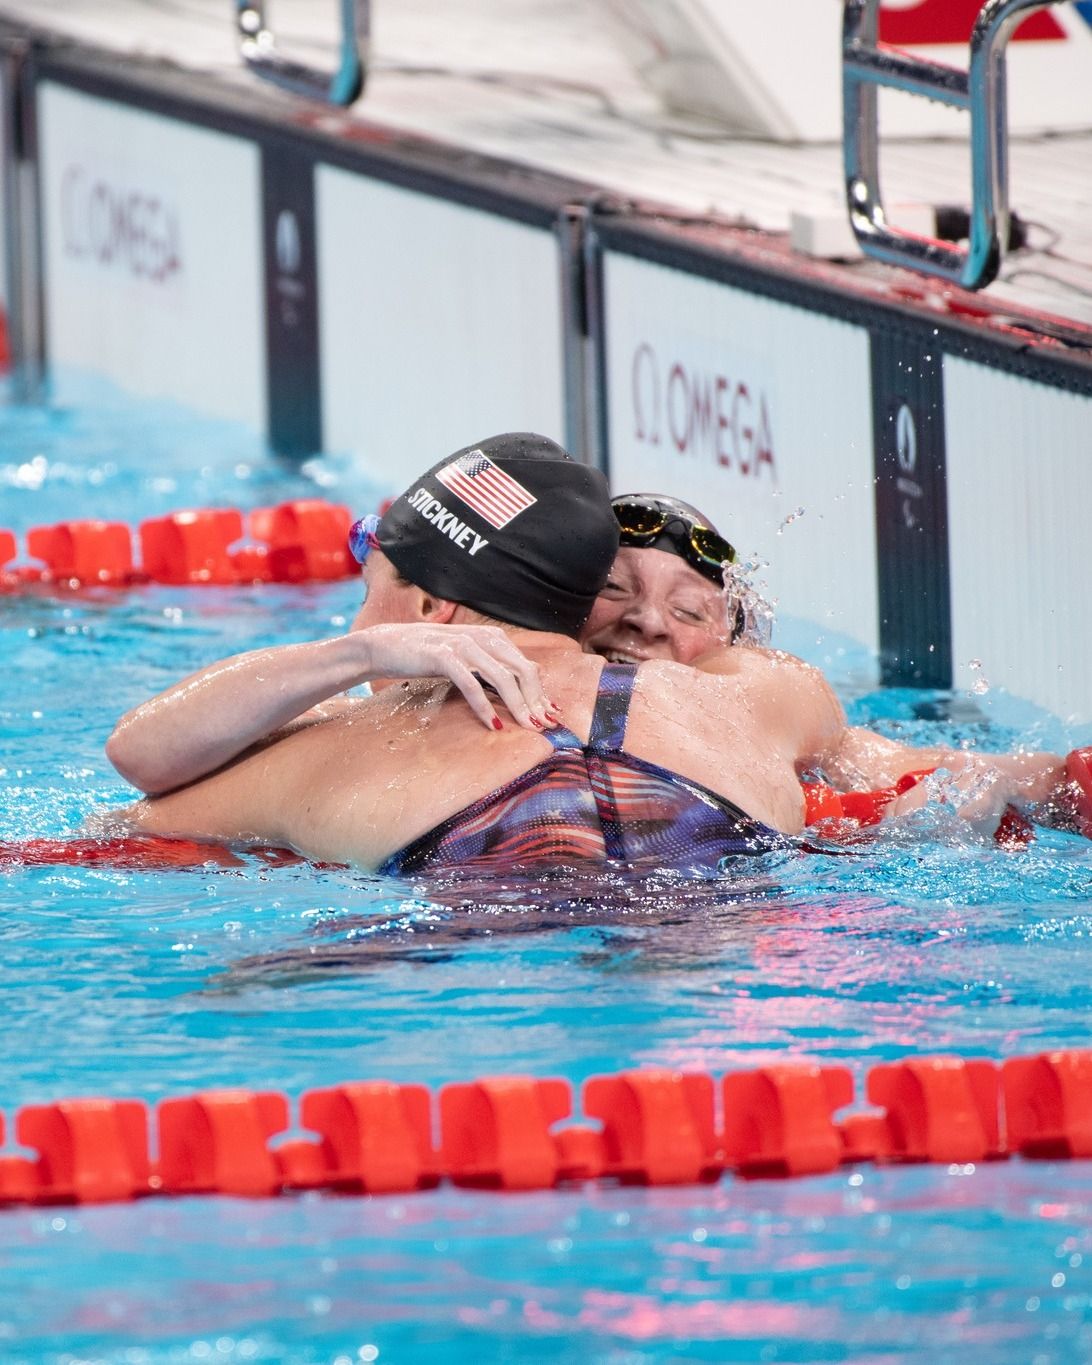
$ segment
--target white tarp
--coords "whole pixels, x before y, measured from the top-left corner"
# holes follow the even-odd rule
[[[763,0],[758,4],[733,0],[599,0],[641,75],[672,108],[715,117],[738,131],[790,142],[840,141],[842,134],[841,57],[842,5],[839,0]],[[1029,17],[1008,44],[1009,124],[1014,132],[1060,131],[1092,128],[1092,27],[1073,5],[1063,4]],[[969,37],[984,0],[889,0],[880,10],[880,39],[924,57],[964,69],[969,65]],[[967,116],[925,100],[885,91],[881,92],[881,126],[885,136],[967,135]]]

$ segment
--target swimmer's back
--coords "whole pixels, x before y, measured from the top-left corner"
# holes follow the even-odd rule
[[[486,734],[460,697],[450,696],[446,685],[418,682],[390,687],[329,720],[293,733],[185,790],[134,808],[134,824],[151,832],[248,839],[287,844],[312,858],[375,866],[457,814],[543,763],[553,750],[548,740],[509,723],[500,733]],[[738,672],[712,678],[675,664],[650,661],[638,668],[626,732],[625,751],[706,787],[763,824],[788,834],[801,828],[801,800],[792,758],[799,749],[800,695],[806,712],[808,686],[790,668],[772,672],[742,660]],[[542,668],[547,694],[560,704],[566,726],[582,743],[588,740],[602,660],[568,647],[552,648],[529,636],[518,643]]]
[[[637,669],[629,662],[606,665],[601,671],[589,738],[585,741],[563,725],[546,733],[553,752],[543,762],[464,808],[387,859],[380,870],[394,874],[525,870],[616,863],[639,869],[667,869],[703,873],[717,869],[726,856],[761,854],[783,844],[783,836],[713,791],[662,765],[626,753],[625,738]]]

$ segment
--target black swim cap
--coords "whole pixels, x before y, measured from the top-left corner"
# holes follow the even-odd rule
[[[582,627],[614,561],[620,534],[603,474],[572,459],[558,444],[534,433],[508,433],[485,440],[449,456],[416,480],[384,515],[377,531],[378,544],[402,577],[429,592],[508,623],[575,636]]]
[[[696,508],[680,499],[660,494],[638,493],[615,496],[611,502],[621,529],[620,544],[627,547],[656,549],[679,556],[693,569],[719,588],[725,588],[725,566],[736,563],[736,550],[717,530],[712,521]],[[731,638],[734,643],[745,631],[747,619],[742,603],[737,601]]]
[[[656,548],[684,558],[693,568],[718,586],[723,586],[723,564],[736,561],[736,550],[717,530],[712,521],[696,508],[680,499],[661,494],[637,493],[620,495],[612,498],[612,507],[620,524],[622,545],[640,548]]]

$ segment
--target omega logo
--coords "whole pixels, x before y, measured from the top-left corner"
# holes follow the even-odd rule
[[[636,348],[630,368],[635,439],[650,446],[670,445],[681,455],[692,455],[746,476],[759,477],[765,467],[776,485],[777,479],[772,428],[766,395],[743,380],[677,361],[662,363],[653,347],[645,341]]]
[[[117,267],[138,278],[161,285],[183,270],[178,211],[155,193],[118,186],[99,178],[92,178],[81,165],[69,165],[64,172],[61,183],[61,221],[64,250],[69,257],[93,261],[106,268]]]

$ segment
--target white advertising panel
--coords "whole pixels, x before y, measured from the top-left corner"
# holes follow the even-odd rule
[[[980,690],[988,683],[1043,706],[1061,718],[1080,724],[1092,721],[1092,597],[1088,585],[1088,510],[1092,505],[1092,399],[947,356],[944,368],[952,608],[952,644],[955,685]]]
[[[765,0],[757,5],[736,0],[600,0],[641,76],[675,109],[716,117],[739,131],[789,141],[840,141],[842,134],[841,71],[842,0]],[[1022,132],[1092,128],[1092,20],[1084,8],[1066,3],[1027,17],[1008,45],[1010,128]],[[969,37],[984,0],[889,0],[880,9],[880,40],[927,58],[965,69],[969,63]],[[967,135],[966,116],[928,101],[881,92],[881,124],[885,136]]]
[[[47,81],[38,93],[45,253],[46,335],[49,361],[63,397],[66,371],[90,372],[108,378],[130,392],[179,400],[199,412],[265,426],[265,359],[258,149],[248,142],[96,98]]]
[[[319,167],[316,179],[320,338],[325,447],[355,452],[395,488],[448,452],[505,430],[534,430],[561,442],[564,436],[561,299],[557,245],[552,232],[328,167]]]
[[[678,495],[702,508],[745,556],[769,561],[764,576],[782,611],[815,623],[822,632],[845,635],[875,650],[878,640],[869,335],[866,330],[622,254],[606,253],[604,266],[610,473],[614,492],[658,491]]]

